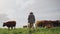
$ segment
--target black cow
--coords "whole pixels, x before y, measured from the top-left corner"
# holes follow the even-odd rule
[[[8,27],[9,30],[11,28],[12,30],[14,26],[14,29],[16,25],[16,21],[9,21],[4,23],[3,22],[3,27],[6,26]]]
[[[60,27],[60,23],[57,19],[56,21],[50,21],[52,22],[54,27]]]
[[[27,25],[24,25],[23,28],[27,28]]]

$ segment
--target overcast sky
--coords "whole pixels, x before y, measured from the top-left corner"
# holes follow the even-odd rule
[[[36,20],[60,20],[60,0],[0,0],[0,14],[6,14],[9,19],[12,20],[16,20],[17,22],[17,27],[23,27],[21,26],[26,25],[28,20],[27,21],[28,16],[31,11],[34,12],[34,13]],[[1,25],[0,25],[1,27],[3,26]]]

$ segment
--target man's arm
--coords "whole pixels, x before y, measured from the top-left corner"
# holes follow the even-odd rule
[[[35,20],[35,16],[33,16],[34,22]]]

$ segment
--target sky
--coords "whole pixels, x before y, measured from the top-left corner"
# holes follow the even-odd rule
[[[2,21],[0,24],[0,26],[1,28],[3,24],[3,21],[13,20],[16,20],[17,24],[16,27],[22,27],[23,25],[27,25],[28,21],[27,19],[30,12],[33,12],[35,16],[37,22],[37,20],[60,20],[60,0],[0,0],[0,18],[1,18],[3,18],[5,18],[1,20],[1,19],[0,20],[1,21]],[[4,16],[5,16],[6,17],[4,17]]]

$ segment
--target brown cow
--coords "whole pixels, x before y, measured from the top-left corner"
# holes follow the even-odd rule
[[[49,21],[45,20],[41,21],[37,21],[36,23],[36,27],[41,27],[50,28],[54,25]]]
[[[14,29],[16,25],[16,21],[9,21],[4,23],[3,22],[3,27],[6,26],[8,27],[9,30],[11,28],[12,30],[14,26]]]

